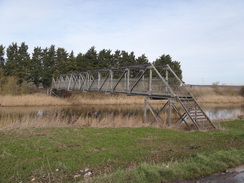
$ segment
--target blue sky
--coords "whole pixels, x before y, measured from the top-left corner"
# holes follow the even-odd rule
[[[53,44],[57,47],[62,47],[69,51],[73,50],[77,54],[80,52],[85,53],[90,47],[95,46],[98,51],[104,49],[134,51],[136,56],[144,54],[152,61],[164,54],[170,54],[173,60],[181,61],[183,73],[183,79],[186,83],[193,84],[211,84],[216,81],[222,84],[235,84],[244,85],[244,0],[146,0],[48,0],[0,0],[0,43],[7,47],[13,42],[19,43],[24,42],[29,46],[30,54],[35,46],[40,46],[44,48]]]

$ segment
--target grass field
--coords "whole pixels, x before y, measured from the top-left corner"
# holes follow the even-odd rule
[[[244,119],[222,123],[222,127],[226,130],[208,132],[196,131],[186,132],[167,129],[159,129],[147,127],[135,128],[87,128],[65,127],[14,129],[0,131],[0,159],[1,165],[0,178],[0,182],[109,182],[169,182],[173,180],[187,179],[191,179],[217,172],[223,171],[228,168],[244,163]],[[84,172],[80,171],[87,169],[93,174],[90,176],[84,176]]]

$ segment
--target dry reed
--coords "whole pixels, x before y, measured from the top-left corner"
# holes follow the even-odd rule
[[[16,96],[6,95],[4,96],[0,95],[0,106],[54,106],[77,105],[81,105],[85,104],[98,105],[105,104],[109,105],[126,104],[144,104],[144,96],[133,96],[119,95],[115,95],[100,93],[91,93],[89,92],[85,93],[79,92],[75,92],[70,97],[64,98],[52,97],[45,94],[40,94],[42,93],[36,94]],[[222,95],[216,93],[215,88],[207,87],[209,88],[197,88],[191,89],[191,91],[198,101],[204,103],[244,103],[244,97],[234,94],[228,90],[226,90],[226,94],[223,94],[223,92],[221,89]],[[150,101],[156,103],[163,103],[166,101]]]
[[[6,107],[13,106],[55,106],[76,105],[81,105],[85,104],[94,105],[101,105],[105,104],[109,105],[120,104],[144,104],[144,97],[140,96],[136,96],[116,95],[103,94],[93,95],[88,94],[86,95],[76,95],[66,98],[60,98],[56,97],[48,96],[44,94],[34,94],[30,95],[19,95],[21,96],[4,95],[6,96],[0,95],[0,106]],[[160,101],[154,101],[154,103],[160,103]]]
[[[110,114],[101,118],[87,115],[75,116],[65,116],[61,113],[57,113],[55,114],[44,116],[36,116],[24,115],[23,117],[19,117],[13,118],[9,116],[5,117],[5,119],[0,124],[0,129],[16,129],[23,128],[56,127],[100,127],[98,128],[106,127],[110,128],[121,127],[139,127],[148,126],[151,124],[147,123],[142,123],[142,118],[143,117],[134,115],[135,116],[123,116],[122,114],[116,115]]]
[[[0,106],[43,106],[60,105],[70,105],[72,104],[68,101],[64,99],[53,97],[42,94],[36,94],[34,95],[21,95],[17,96],[7,95],[4,96],[0,95]]]
[[[202,103],[244,103],[244,97],[238,96],[226,96],[218,95],[210,96],[212,95],[208,95],[206,96],[198,97],[198,101]]]
[[[229,88],[211,87],[200,87],[198,88],[191,88],[190,90],[193,94],[194,96],[199,102],[204,103],[244,103],[244,97],[243,97],[238,93],[238,89],[233,88]]]

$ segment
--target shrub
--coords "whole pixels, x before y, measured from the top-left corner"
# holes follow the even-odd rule
[[[3,86],[2,93],[4,94],[17,95],[19,92],[19,88],[18,81],[16,77],[12,77],[13,76],[9,77],[6,77],[6,80]]]
[[[242,86],[240,90],[240,94],[243,98],[244,96],[244,86]]]
[[[15,95],[28,94],[32,93],[35,89],[34,85],[31,83],[26,82],[28,81],[23,81],[20,85],[19,79],[13,76],[0,76],[0,94],[5,95]]]

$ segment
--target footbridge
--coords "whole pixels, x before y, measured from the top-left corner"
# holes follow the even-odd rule
[[[61,75],[57,77],[53,77],[52,81],[51,92],[58,90],[90,92],[98,92],[116,94],[124,94],[132,96],[136,95],[145,96],[144,117],[144,123],[148,122],[147,121],[148,110],[154,118],[149,122],[152,124],[157,123],[161,128],[165,122],[169,126],[175,124],[184,124],[188,127],[194,126],[197,129],[202,130],[215,128],[214,125],[197,102],[184,83],[174,72],[169,65],[155,66],[152,64],[147,64],[143,65],[139,65],[97,70],[91,70],[84,72]],[[160,108],[156,110],[151,103],[150,100],[167,100]],[[167,120],[163,120],[162,114],[165,114],[165,110],[167,115]],[[174,122],[172,116],[173,110],[177,118],[174,117]]]

